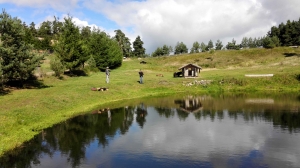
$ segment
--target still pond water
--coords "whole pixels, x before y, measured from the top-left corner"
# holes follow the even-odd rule
[[[42,167],[56,168],[79,167],[90,168],[111,167],[115,168],[138,167],[218,167],[243,168],[250,167],[293,168],[300,167],[300,95],[292,95],[248,96],[242,95],[222,96],[194,95],[189,96],[165,97],[135,100],[121,103],[113,108],[104,107],[76,117],[45,130],[31,141],[23,145],[23,147],[10,152],[0,159],[0,167],[8,168],[15,167]]]

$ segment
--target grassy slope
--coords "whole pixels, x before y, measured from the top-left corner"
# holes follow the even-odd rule
[[[258,91],[263,90],[300,92],[300,82],[295,77],[295,75],[300,75],[300,49],[286,48],[277,48],[272,50],[257,49],[234,51],[221,51],[210,53],[204,53],[154,58],[146,58],[147,64],[139,64],[140,60],[136,59],[131,59],[124,61],[122,67],[112,70],[109,84],[105,84],[105,75],[103,72],[89,74],[89,76],[73,77],[72,78],[65,76],[62,81],[51,76],[44,77],[42,82],[47,86],[45,88],[37,89],[29,89],[15,90],[6,95],[0,97],[0,156],[6,151],[20,145],[25,141],[30,139],[42,129],[67,119],[71,117],[94,109],[111,102],[115,105],[121,104],[123,99],[129,99],[166,94],[193,92],[248,91]],[[203,69],[196,80],[207,79],[216,81],[207,87],[199,86],[186,87],[182,84],[194,81],[196,79],[173,78],[173,72],[186,63],[192,63],[200,65]],[[276,75],[271,78],[245,78],[244,74],[253,74],[256,73],[271,73]],[[143,70],[145,74],[144,80],[146,84],[140,85],[138,82],[139,79],[138,74],[139,69]],[[109,87],[109,91],[105,92],[97,92],[89,90],[93,87]],[[49,64],[44,64],[42,67],[44,73],[49,72]],[[163,74],[165,77],[157,77],[156,74]],[[225,81],[222,85],[218,82]]]

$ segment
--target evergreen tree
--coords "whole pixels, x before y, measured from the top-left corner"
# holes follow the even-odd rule
[[[163,45],[163,47],[159,47],[153,52],[151,56],[155,57],[160,56],[165,56],[170,55],[171,52],[173,52],[173,50],[171,46],[168,47],[167,45]]]
[[[258,37],[256,41],[256,45],[255,43],[256,47],[262,47],[262,38]],[[279,41],[279,43],[280,43],[280,42]]]
[[[181,54],[188,53],[188,49],[186,45],[182,42],[179,43],[178,41],[175,47],[175,51],[174,54]]]
[[[36,39],[35,35],[36,35],[34,31],[32,31],[31,27],[24,26],[25,33],[24,40],[26,43],[31,44],[35,44],[36,42],[35,38]]]
[[[173,52],[173,50],[172,46],[163,45],[162,49],[163,51],[163,55],[170,55],[171,52]]]
[[[208,45],[207,44],[208,50],[210,50],[214,48],[214,46],[212,40],[209,40]]]
[[[111,38],[104,32],[102,32],[98,29],[93,29],[92,34],[88,44],[89,50],[91,51],[91,55],[95,61],[97,68],[101,70],[105,70],[106,67],[115,68],[121,66],[123,58],[122,51],[119,46],[116,40]]]
[[[23,86],[23,81],[28,79],[32,76],[35,69],[39,64],[43,56],[38,56],[34,54],[33,50],[33,46],[25,42],[25,28],[21,21],[17,18],[12,18],[4,9],[0,15],[0,34],[1,34],[0,38],[1,43],[0,44],[0,56],[3,78],[4,82],[11,81],[19,81],[20,86]]]
[[[223,45],[221,41],[219,40],[218,39],[215,45],[216,46],[216,50],[221,50],[223,47]]]
[[[247,37],[243,37],[241,44],[241,47],[246,48],[250,47],[249,46],[249,41]]]
[[[152,57],[155,57],[164,55],[163,49],[159,47],[152,53]]]
[[[191,48],[190,53],[199,53],[200,49],[200,45],[197,41],[193,43],[193,47]]]
[[[240,49],[240,45],[236,45],[236,40],[234,39],[232,39],[232,42],[228,42],[228,44],[226,46],[227,49],[230,50],[239,50]],[[250,42],[250,37],[249,39],[249,44]]]
[[[87,58],[84,56],[82,42],[80,32],[78,26],[76,26],[72,20],[72,18],[68,16],[69,17],[64,18],[64,21],[61,33],[60,32],[58,40],[59,41],[55,42],[54,48],[55,54],[64,66],[65,68],[70,70],[71,72],[77,68],[81,65],[83,65],[86,60],[81,57]]]
[[[51,36],[52,34],[52,23],[49,21],[46,21],[42,22],[38,30],[38,36],[43,38],[47,36]]]
[[[201,52],[209,51],[207,50],[208,48],[206,44],[202,42],[200,45]]]
[[[89,42],[91,38],[92,34],[91,27],[87,26],[83,27],[82,27],[80,34],[80,36],[82,43],[82,53],[83,53],[80,58],[80,62],[82,62],[82,66],[84,69],[84,62],[85,62],[89,59],[91,58],[91,51],[89,47]]]
[[[59,21],[59,18],[55,16],[54,17],[54,21],[52,21],[51,26],[52,24],[52,29],[51,27],[52,33],[51,31],[52,35],[52,39],[56,40],[58,37],[59,33],[61,33],[63,25],[63,22]]]
[[[2,63],[2,59],[0,55],[0,91],[3,90],[3,79],[4,81],[3,76]]]
[[[271,49],[275,47],[279,46],[279,38],[276,36],[270,37],[266,36],[268,37],[263,38],[262,43],[263,43],[263,47],[269,49]]]
[[[134,56],[139,57],[144,57],[145,53],[145,48],[143,46],[144,43],[143,42],[140,37],[141,36],[137,36],[137,37],[133,43],[133,49],[134,47],[133,54]]]
[[[116,34],[114,38],[115,38],[118,43],[119,47],[121,48],[123,55],[123,57],[130,57],[132,50],[130,40],[128,37],[126,37],[124,33],[120,30],[115,30]]]

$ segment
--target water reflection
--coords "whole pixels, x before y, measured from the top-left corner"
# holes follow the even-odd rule
[[[85,115],[81,115],[46,130],[29,142],[0,159],[0,167],[100,167],[300,167],[299,156],[300,158],[300,114],[291,109],[299,110],[300,106],[298,99],[289,100],[289,104],[281,103],[273,99],[274,103],[256,103],[253,98],[215,98],[204,96],[187,96],[187,97],[172,99],[168,98],[158,101],[167,105],[143,101],[133,105],[113,109],[107,108],[99,109]]]

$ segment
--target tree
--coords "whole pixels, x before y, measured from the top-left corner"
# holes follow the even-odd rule
[[[91,27],[87,26],[83,27],[82,27],[80,34],[80,36],[82,43],[82,53],[83,53],[81,57],[80,58],[81,62],[85,62],[89,59],[90,59],[91,55],[91,51],[88,45],[91,37],[92,35]],[[84,63],[82,65],[83,69],[84,67]]]
[[[123,58],[122,51],[119,46],[116,40],[112,38],[111,38],[104,32],[102,32],[98,29],[94,29],[92,32],[91,37],[88,43],[88,45],[90,52],[91,56],[94,60],[97,68],[103,71],[106,67],[110,67],[110,69],[112,69],[121,66]]]
[[[227,49],[230,50],[239,50],[240,49],[240,45],[236,45],[236,40],[232,39],[232,42],[228,42],[228,44],[226,46]],[[249,40],[250,42],[250,39]]]
[[[209,40],[208,45],[207,44],[208,50],[210,50],[214,48],[214,46],[212,40]]]
[[[22,86],[24,81],[28,79],[32,76],[35,69],[39,64],[43,56],[39,56],[32,52],[33,46],[25,42],[25,29],[21,21],[17,18],[12,18],[4,9],[0,15],[0,34],[1,34],[0,38],[1,43],[0,44],[0,56],[3,78],[4,82],[13,81],[19,81],[20,86]]]
[[[114,38],[115,38],[118,43],[118,44],[122,51],[123,55],[123,57],[130,57],[132,50],[130,40],[129,38],[125,36],[125,35],[122,31],[118,29],[118,30],[113,31],[117,33],[116,34]]]
[[[215,45],[216,46],[216,50],[220,50],[224,47],[223,46],[222,42],[218,39]]]
[[[61,33],[63,25],[63,22],[59,21],[59,17],[54,16],[54,22],[53,20],[51,24],[52,26],[52,33],[51,31],[52,35],[52,39],[56,40],[58,37],[59,33]]]
[[[141,36],[137,36],[137,37],[133,43],[133,47],[134,49],[133,51],[133,55],[137,57],[144,57],[145,52],[145,48],[143,46],[144,43],[143,42],[140,37]]]
[[[206,44],[202,42],[200,45],[201,51],[203,52],[208,51],[207,48],[208,48]]]
[[[152,53],[152,57],[155,57],[164,55],[163,49],[159,47]]]
[[[247,37],[243,37],[242,41],[241,42],[241,47],[246,48],[250,47],[249,46],[249,41]]]
[[[58,41],[55,43],[54,48],[55,54],[64,66],[65,68],[70,70],[71,72],[77,68],[85,62],[87,60],[81,59],[84,55],[82,47],[82,42],[80,33],[79,29],[72,20],[72,18],[68,16],[68,17],[64,18],[64,22],[63,24],[62,31],[59,35]]]
[[[263,43],[263,47],[269,49],[271,49],[275,47],[279,46],[279,38],[276,36],[270,37],[266,36],[268,37],[263,38],[263,42],[261,43]]]
[[[163,51],[163,55],[170,55],[171,52],[173,52],[173,50],[172,46],[163,45],[162,49]]]
[[[262,38],[258,37],[256,41],[256,45],[255,43],[256,47],[262,47]]]
[[[190,53],[199,53],[200,49],[200,45],[197,41],[193,43],[193,47],[191,48]]]
[[[158,47],[152,54],[153,57],[162,56],[170,55],[171,52],[173,52],[173,50],[171,46],[168,47],[167,45],[163,45],[163,47]]]
[[[38,30],[38,35],[41,37],[51,36],[52,34],[52,23],[49,21],[45,21],[43,22],[42,22]]]
[[[179,54],[188,53],[188,49],[186,45],[182,42],[179,43],[178,41],[175,47],[175,51],[174,54]]]
[[[2,60],[0,56],[0,82],[1,86],[0,91],[3,90],[3,79],[4,81],[3,76],[2,64]]]
[[[31,25],[30,27],[24,26],[25,33],[24,40],[26,43],[31,44],[35,44],[36,42],[36,36],[35,38],[36,32],[34,30],[36,29],[32,29]],[[32,24],[34,24],[33,21]]]

